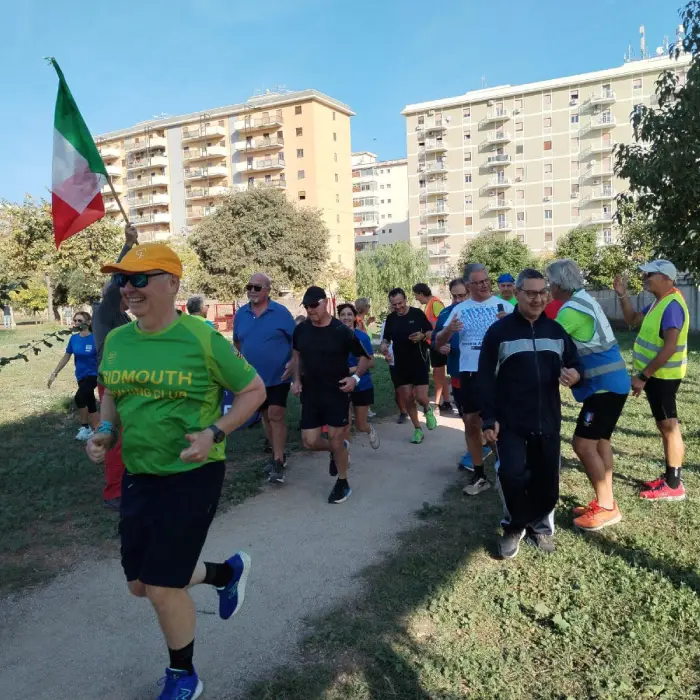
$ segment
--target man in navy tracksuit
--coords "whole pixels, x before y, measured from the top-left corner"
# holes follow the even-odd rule
[[[484,436],[490,442],[496,442],[500,461],[498,479],[507,512],[503,522],[504,533],[499,543],[499,555],[505,559],[515,558],[524,535],[542,551],[553,552],[553,511],[559,496],[561,405],[559,386],[575,387],[582,381],[583,369],[575,344],[560,325],[543,314],[548,292],[543,275],[534,269],[525,269],[519,275],[516,284],[517,307],[513,313],[493,324],[484,337],[479,362],[478,377]]]

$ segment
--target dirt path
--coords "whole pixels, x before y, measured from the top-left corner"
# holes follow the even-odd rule
[[[361,572],[365,566],[378,562],[395,541],[396,535],[417,523],[415,515],[425,501],[436,502],[455,475],[456,456],[464,450],[461,421],[445,418],[420,447],[410,444],[411,426],[383,423],[378,427],[383,443],[376,453],[369,448],[365,435],[353,443],[350,482],[355,492],[345,505],[331,506],[326,502],[333,480],[327,475],[327,456],[302,454],[291,460],[287,483],[281,487],[266,487],[263,493],[215,519],[204,554],[208,560],[219,560],[242,548],[251,554],[253,563],[244,610],[228,623],[217,618],[217,597],[209,587],[199,586],[193,592],[199,615],[194,658],[208,698],[237,697],[251,681],[266,676],[278,665],[295,661],[298,642],[306,630],[304,620],[361,591]],[[20,599],[0,601],[0,697],[33,700],[144,700],[157,697],[156,682],[167,662],[164,645],[149,603],[128,596],[118,558],[100,563],[88,562],[48,586]]]

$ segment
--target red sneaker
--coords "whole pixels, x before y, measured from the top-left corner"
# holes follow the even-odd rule
[[[650,481],[646,481],[642,482],[643,486],[647,489],[654,489],[662,485],[665,481],[665,475],[663,474],[658,478]]]
[[[686,494],[684,486],[682,482],[677,489],[670,488],[664,479],[661,484],[653,488],[640,492],[640,498],[646,500],[652,500],[657,501],[661,500],[674,501],[680,501],[686,499]]]
[[[577,517],[581,516],[590,510],[597,508],[598,506],[596,499],[594,499],[585,506],[575,506],[573,509],[573,514]]]

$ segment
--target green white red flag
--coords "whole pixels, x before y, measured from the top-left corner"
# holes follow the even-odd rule
[[[55,111],[53,145],[52,190],[52,213],[56,246],[106,215],[101,191],[107,182],[107,173],[104,163],[67,85],[63,74],[53,57],[49,62],[54,66],[59,78],[59,85]]]

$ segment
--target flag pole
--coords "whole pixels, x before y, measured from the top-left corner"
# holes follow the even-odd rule
[[[112,193],[116,200],[118,206],[127,226],[131,226],[130,225],[129,219],[117,194],[114,187],[110,177],[108,177],[108,184]]]

